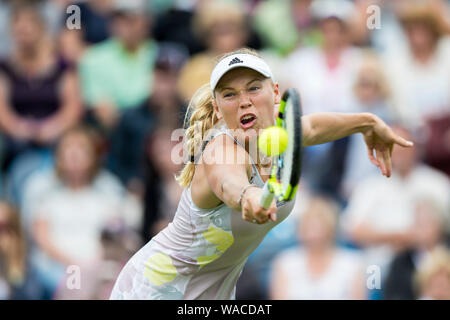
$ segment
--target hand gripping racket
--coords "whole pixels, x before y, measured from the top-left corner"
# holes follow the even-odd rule
[[[301,118],[302,114],[299,94],[295,89],[291,88],[284,92],[280,103],[279,112],[276,122],[276,126],[284,128],[288,135],[288,144],[286,150],[279,155],[273,157],[273,162],[270,177],[266,182],[263,188],[263,193],[259,204],[265,209],[269,208],[275,196],[277,202],[288,201],[294,198],[298,187],[301,171],[302,149],[302,131]]]

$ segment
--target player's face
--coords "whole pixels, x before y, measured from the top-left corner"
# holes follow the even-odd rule
[[[239,129],[246,131],[253,129],[257,131],[268,127],[274,124],[274,106],[280,102],[280,97],[278,85],[273,83],[270,78],[266,78],[256,71],[246,68],[236,68],[225,74],[220,81],[215,91],[215,101],[214,105],[218,118],[224,120],[229,129]]]

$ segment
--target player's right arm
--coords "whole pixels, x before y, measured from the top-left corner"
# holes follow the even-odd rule
[[[223,202],[235,211],[240,211],[244,220],[249,221],[255,220],[260,223],[266,222],[269,218],[269,214],[275,213],[277,207],[273,204],[267,211],[258,204],[262,193],[262,189],[254,187],[249,187],[245,191],[239,204],[239,200],[241,193],[246,187],[250,185],[249,178],[251,170],[248,153],[241,147],[235,144],[231,138],[225,135],[220,135],[208,143],[202,155],[201,161],[197,166],[193,181],[193,189],[199,186],[203,185],[204,192],[194,190],[192,194],[205,194],[203,201],[200,202],[216,203],[217,205]],[[275,215],[271,217],[275,220]]]

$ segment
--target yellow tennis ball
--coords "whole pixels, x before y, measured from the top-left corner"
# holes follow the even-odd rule
[[[265,129],[258,138],[258,145],[259,149],[264,153],[269,156],[275,156],[280,154],[284,152],[288,145],[288,135],[285,129],[276,126],[272,126]]]

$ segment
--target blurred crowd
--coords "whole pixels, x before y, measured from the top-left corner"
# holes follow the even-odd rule
[[[118,273],[130,257],[173,219],[182,190],[173,177],[183,166],[171,161],[172,152],[181,139],[173,138],[173,131],[183,126],[186,107],[192,94],[208,80],[216,56],[243,47],[257,48],[269,64],[282,91],[291,86],[299,89],[304,113],[323,112],[371,112],[390,124],[398,134],[416,143],[411,149],[394,148],[392,178],[386,179],[369,161],[362,134],[305,149],[301,183],[296,206],[289,218],[271,231],[249,260],[237,285],[237,299],[450,299],[450,0],[131,0],[0,0],[0,299],[107,299]]]

